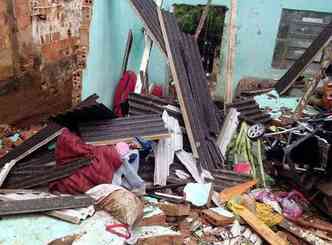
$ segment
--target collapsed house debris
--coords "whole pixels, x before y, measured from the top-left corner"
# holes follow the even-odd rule
[[[12,132],[9,126],[0,126],[0,140],[6,152],[0,160],[0,218],[7,219],[14,216],[24,219],[26,214],[45,215],[78,225],[84,230],[48,244],[62,244],[67,239],[73,244],[128,244],[255,244],[332,244],[332,195],[331,190],[332,164],[332,124],[330,103],[313,104],[310,99],[318,94],[319,87],[329,87],[331,82],[327,74],[330,61],[324,63],[316,76],[310,80],[309,86],[303,86],[302,97],[290,98],[285,95],[296,82],[306,83],[299,79],[305,69],[330,41],[332,23],[328,25],[303,55],[278,82],[269,84],[269,89],[245,89],[232,102],[218,107],[211,97],[197,42],[194,36],[182,32],[174,14],[161,8],[152,0],[131,0],[132,6],[144,25],[146,40],[150,39],[158,45],[168,62],[175,92],[159,97],[151,94],[143,83],[147,72],[148,59],[139,71],[143,74],[136,85],[120,94],[124,99],[115,105],[115,113],[102,103],[98,102],[98,95],[92,95],[69,110],[51,117],[32,134],[29,130],[23,138],[23,131]],[[134,35],[130,30],[121,74],[126,74]],[[197,29],[198,36],[209,10],[208,5],[202,14],[202,20]],[[98,230],[98,237],[91,238],[91,232]],[[3,142],[11,145],[7,149]]]
[[[106,145],[115,144],[121,142],[131,142],[136,137],[141,137],[147,140],[157,140],[162,139],[169,136],[169,133],[160,115],[157,114],[155,115],[133,116],[128,118],[124,118],[116,119],[105,121],[98,121],[86,123],[79,126],[79,130],[80,134],[84,141],[90,144],[99,145]]]

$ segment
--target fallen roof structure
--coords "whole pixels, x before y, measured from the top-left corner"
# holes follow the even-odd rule
[[[229,108],[234,108],[240,113],[239,118],[240,119],[247,122],[249,124],[255,124],[260,123],[264,124],[270,122],[272,119],[270,115],[262,110],[260,108],[256,101],[253,99],[243,98],[239,98],[233,103],[226,106]]]
[[[98,103],[99,96],[95,94],[90,96],[80,103],[73,108],[61,114],[55,116],[50,119],[51,122],[54,122],[65,127],[69,128],[70,130],[77,131],[79,122],[85,122],[93,120],[101,120],[112,119],[116,118],[115,114],[106,106],[102,103]]]
[[[54,153],[51,153],[52,157],[48,158],[48,156],[43,156],[38,159],[34,159],[30,161],[17,164],[10,172],[4,184],[4,187],[10,189],[23,189],[36,187],[41,186],[60,179],[70,176],[74,173],[79,169],[83,167],[88,166],[91,162],[91,160],[82,158],[74,161],[69,162],[62,166],[57,166],[55,160]]]
[[[50,123],[49,125],[41,130],[36,134],[29,139],[24,142],[20,145],[12,150],[2,158],[0,160],[0,167],[2,168],[0,174],[0,186],[3,184],[8,175],[11,170],[17,163],[19,161],[23,159],[32,153],[49,143],[62,133],[63,127],[54,123]]]
[[[196,60],[200,60],[198,48],[194,38],[181,32],[174,15],[166,11],[158,10],[159,18],[166,46],[170,66],[175,85],[178,98],[182,114],[193,154],[199,160],[200,166],[206,169],[211,169],[223,167],[223,157],[213,138],[209,136],[211,132],[219,131],[218,119],[216,117],[215,107],[208,93],[207,84],[202,65]]]
[[[132,141],[137,137],[141,137],[147,140],[155,140],[165,138],[170,136],[168,129],[165,126],[160,114],[137,116],[133,116],[126,118],[122,118],[110,120],[102,120],[91,122],[86,123],[82,123],[79,128],[80,133],[83,140],[89,144],[98,145],[106,145],[115,144],[121,142],[128,142]]]
[[[139,115],[156,114],[162,114],[165,110],[171,116],[179,120],[179,122],[182,126],[184,124],[181,112],[177,105],[172,105],[174,104],[169,101],[155,96],[150,96],[135,94],[134,93],[129,95],[128,99],[129,105],[129,114],[135,116]]]
[[[158,8],[156,4],[153,0],[130,0],[131,3],[134,9],[141,20],[142,21],[149,36],[160,48],[162,52],[166,55],[167,55],[166,49],[158,18],[157,8],[158,10]]]
[[[1,170],[0,175],[0,186],[5,182],[7,177],[16,164],[21,165],[20,162],[21,161],[33,153],[56,139],[62,132],[65,127],[67,127],[73,130],[77,130],[78,122],[85,121],[115,118],[114,113],[103,104],[97,102],[99,96],[94,94],[83,101],[73,108],[62,114],[52,117],[48,125],[33,136],[12,150],[2,158],[0,160],[0,166]],[[32,178],[32,176],[27,176],[24,180],[11,178],[12,180],[5,185],[13,187],[27,188],[48,183],[53,180],[66,177],[79,168],[89,163],[85,162],[79,162],[70,164],[62,169],[58,168],[54,171],[45,172],[43,178]],[[43,158],[40,162],[36,161],[41,164],[43,163]],[[32,171],[37,171],[33,169],[29,169]]]

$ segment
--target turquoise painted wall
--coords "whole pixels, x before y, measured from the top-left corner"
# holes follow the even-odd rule
[[[131,6],[128,0],[95,0],[94,12],[90,35],[91,41],[87,69],[84,74],[83,89],[83,98],[95,92],[101,96],[102,101],[108,105],[112,105],[114,89],[120,77],[120,72],[125,45],[129,29],[132,29],[134,34],[134,42],[128,69],[138,71],[144,47],[144,39],[142,31],[142,25]],[[271,65],[281,14],[282,8],[310,10],[328,12],[332,12],[332,5],[330,0],[238,0],[236,52],[234,75],[234,88],[238,80],[245,76],[253,76],[278,79],[286,71],[282,70],[273,69]],[[157,83],[161,83],[165,82],[166,76],[166,64],[163,55],[159,52],[158,48],[153,48],[149,70],[150,80]],[[175,3],[198,4],[204,4],[207,0],[164,0],[164,8],[169,9]],[[221,75],[223,73],[224,67],[223,68],[224,61],[222,57],[225,57],[227,52],[227,27],[225,30],[221,57],[222,61]],[[230,0],[213,0],[213,4],[230,7]],[[222,79],[218,82],[217,94],[222,96],[224,87],[224,83]],[[226,25],[227,25],[229,17],[229,12],[226,17]]]
[[[239,4],[237,25],[238,29],[237,36],[237,44],[235,65],[235,74],[234,81],[237,81],[245,76],[256,76],[266,78],[271,78],[278,79],[284,74],[285,70],[273,69],[271,65],[278,31],[282,8],[328,12],[332,12],[332,5],[330,0],[317,0],[313,1],[309,0],[252,0],[248,1],[244,0],[238,0]]]
[[[90,30],[90,45],[87,63],[87,68],[83,74],[83,82],[82,97],[85,98],[94,93],[98,93],[104,102],[110,100],[111,89],[109,88],[114,85],[110,82],[111,69],[114,65],[114,59],[112,59],[113,54],[112,51],[112,40],[117,39],[110,30],[109,27],[109,20],[111,17],[111,1],[107,0],[97,0],[99,1],[94,1],[93,14]]]
[[[128,68],[130,70],[138,71],[144,48],[143,26],[131,6],[128,0],[98,0],[94,2],[94,12],[91,25],[90,38],[90,50],[87,63],[87,68],[83,75],[83,90],[82,94],[84,98],[94,93],[98,93],[101,97],[101,101],[108,105],[112,104],[115,87],[120,77],[120,73],[122,62],[128,32],[131,28],[133,30],[134,40],[132,51],[129,61]],[[151,55],[151,60],[149,66],[149,74],[151,82],[160,83],[164,83],[166,79],[166,61],[158,48],[153,48]],[[207,2],[204,0],[184,0],[180,1],[170,0],[165,0],[164,5],[168,10],[173,3],[201,4]],[[228,5],[229,0],[214,0],[213,4]]]

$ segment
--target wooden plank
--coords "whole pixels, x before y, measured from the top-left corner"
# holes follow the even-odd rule
[[[233,224],[234,220],[234,217],[232,218],[224,216],[212,210],[208,209],[201,211],[201,214],[207,221],[216,226],[224,226]]]
[[[208,0],[206,5],[204,9],[201,17],[197,28],[195,34],[195,40],[197,41],[200,35],[205,23],[208,16],[209,11],[211,3],[212,3],[212,0]]]
[[[288,245],[288,242],[283,239],[275,233],[266,225],[250,211],[245,207],[244,206],[235,204],[231,208],[233,212],[241,217],[247,223],[261,236],[268,242],[272,245]]]
[[[237,7],[237,0],[231,0],[231,9],[229,26],[228,31],[228,36],[229,38],[228,43],[228,47],[226,68],[225,77],[226,81],[226,85],[225,90],[226,90],[225,97],[225,104],[228,104],[232,102],[233,98],[233,78],[234,66],[236,47],[236,29]]]
[[[127,67],[129,59],[130,52],[132,48],[133,39],[133,35],[132,30],[129,30],[127,40],[126,47],[124,55],[123,62],[121,70],[121,76],[123,76],[123,75],[127,69]]]
[[[228,188],[221,192],[219,195],[221,203],[223,203],[227,202],[237,195],[240,195],[246,192],[251,189],[251,188],[257,184],[257,182],[256,180],[252,180],[235,186],[230,188]]]
[[[165,214],[167,216],[176,217],[185,216],[189,216],[191,211],[190,205],[188,204],[182,204],[164,203],[159,203],[158,206]]]
[[[0,216],[4,216],[18,214],[36,213],[54,210],[68,209],[75,208],[80,208],[89,206],[94,204],[94,200],[87,196],[58,196],[60,197],[55,197],[36,199],[25,200],[11,201],[0,201]]]

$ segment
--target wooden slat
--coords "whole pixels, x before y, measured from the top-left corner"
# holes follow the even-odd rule
[[[76,208],[80,208],[87,207],[94,204],[94,200],[87,196],[63,196],[59,197],[55,197],[36,199],[25,200],[11,201],[0,201],[0,216],[4,216],[18,214],[34,213],[43,212],[54,210],[58,210]]]
[[[290,244],[275,233],[266,225],[250,211],[245,207],[240,205],[235,205],[237,206],[232,206],[231,208],[234,213],[238,215],[253,228],[255,232],[256,232],[266,240],[269,244],[274,245],[286,245]]]

